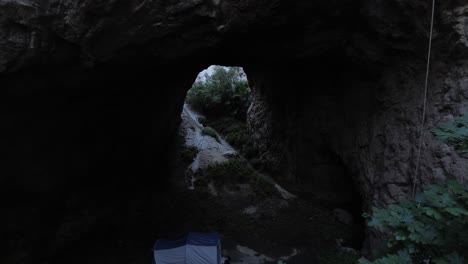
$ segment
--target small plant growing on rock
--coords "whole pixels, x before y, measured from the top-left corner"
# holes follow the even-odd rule
[[[277,190],[272,183],[269,182],[259,175],[256,178],[252,179],[251,185],[252,185],[253,190],[256,194],[257,195],[262,198],[271,197],[278,193]]]
[[[190,162],[194,160],[197,155],[199,151],[198,148],[191,146],[187,147],[184,147],[181,151],[181,157],[183,161]]]
[[[235,118],[227,116],[227,117],[218,118],[214,120],[207,120],[207,125],[213,127],[227,142],[238,150],[244,157],[249,158],[252,154],[252,144],[249,144],[250,137],[245,120],[241,121]]]
[[[445,143],[452,145],[458,150],[465,152],[468,152],[468,115],[457,118],[453,121],[446,122],[439,125],[438,128],[431,130],[436,135],[438,139]]]
[[[272,197],[279,194],[273,183],[270,182],[256,172],[254,168],[250,165],[248,161],[238,156],[236,156],[224,162],[209,165],[207,168],[203,169],[199,178],[203,178],[205,182],[213,181],[218,186],[230,186],[234,184],[244,183],[248,183],[257,197],[262,198]]]
[[[205,117],[198,117],[197,119],[198,123],[199,123],[204,126],[208,125],[207,124],[207,118]]]
[[[231,183],[238,183],[247,182],[248,180],[256,175],[256,173],[253,168],[249,165],[247,161],[243,159],[238,157],[234,157],[224,162],[210,165],[203,171],[204,177],[211,179],[218,185],[223,185]]]
[[[213,137],[215,139],[219,142],[220,141],[219,137],[217,133],[213,128],[209,127],[205,127],[201,130],[201,134],[207,136]]]
[[[458,264],[464,264],[464,258],[468,259],[468,232],[465,232],[468,228],[468,185],[462,185],[454,180],[442,185],[431,185],[422,193],[417,195],[415,199],[405,199],[384,209],[373,208],[372,215],[364,215],[370,219],[368,225],[390,233],[387,244],[389,250],[389,254],[373,262],[362,261],[363,264],[417,263]]]
[[[463,264],[468,257],[468,184],[463,185],[455,181],[450,181],[446,183],[428,186],[425,191],[419,194],[413,199],[406,199],[382,209],[373,208],[372,215],[365,214],[364,216],[370,219],[368,225],[389,233],[387,245],[389,254],[372,262],[365,260],[360,263],[365,264],[397,264],[424,263],[447,264]],[[468,115],[443,124],[432,130],[439,140],[452,145],[457,149],[463,151],[468,151]]]

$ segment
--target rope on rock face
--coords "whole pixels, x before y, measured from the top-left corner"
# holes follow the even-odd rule
[[[412,197],[415,198],[417,176],[419,172],[421,153],[423,139],[423,135],[426,116],[427,100],[428,85],[429,81],[430,63],[431,56],[432,42],[434,22],[435,10],[435,4],[436,4],[435,0],[432,0],[432,10],[430,28],[430,32],[428,48],[427,64],[424,90],[423,105],[422,120],[420,130],[418,146],[417,153],[416,166],[414,174],[413,181]]]

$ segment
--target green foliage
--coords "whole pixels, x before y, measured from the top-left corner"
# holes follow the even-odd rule
[[[464,259],[468,259],[468,185],[463,185],[455,181],[450,181],[444,184],[430,186],[422,193],[417,195],[415,199],[405,199],[384,209],[372,208],[372,215],[363,215],[370,219],[368,225],[390,233],[387,245],[391,254],[372,262],[366,261],[361,263],[385,264],[396,263],[420,263],[425,260],[429,260],[436,264],[449,263],[453,264],[464,263]]]
[[[277,190],[271,182],[269,182],[259,175],[257,175],[257,177],[251,179],[251,185],[255,194],[262,198],[270,197],[276,194],[278,194]]]
[[[199,152],[198,148],[191,146],[189,147],[184,147],[181,151],[181,156],[182,160],[186,162],[190,162],[194,160],[198,153]]]
[[[438,139],[445,143],[453,145],[456,149],[464,152],[468,152],[468,115],[457,118],[453,121],[446,122],[439,125],[438,128],[431,130],[436,135]]]
[[[198,117],[197,120],[201,125],[205,126],[207,125],[207,121],[208,121],[206,117]]]
[[[415,199],[404,199],[397,204],[391,205],[384,209],[373,208],[372,215],[364,215],[371,220],[367,224],[390,234],[387,243],[389,254],[372,262],[364,261],[360,263],[386,264],[395,263],[424,263],[447,264],[463,264],[468,257],[468,207],[468,185],[463,185],[455,181],[451,181],[443,184],[429,186],[423,193],[417,195]],[[452,145],[458,150],[468,151],[468,115],[449,122],[441,123],[438,128],[432,130],[439,140]]]
[[[201,130],[201,134],[207,136],[209,136],[215,138],[218,142],[220,141],[219,137],[217,133],[213,128],[209,127],[205,127]]]
[[[231,67],[226,70],[224,67],[218,66],[214,68],[214,73],[211,75],[205,75],[205,81],[203,82],[199,81],[193,84],[192,88],[188,91],[186,101],[196,109],[208,115],[229,115],[240,119],[244,119],[246,115],[247,109],[250,103],[250,89],[247,82],[242,77],[243,73],[240,67]]]
[[[327,252],[323,252],[319,257],[319,263],[324,264],[354,264],[358,263],[358,255],[356,252],[340,250],[341,249],[333,249],[335,250],[330,250]]]
[[[224,185],[228,183],[235,183],[246,182],[257,174],[247,161],[239,157],[234,157],[225,162],[212,164],[205,168],[203,172],[203,176],[207,179],[213,180],[216,184],[220,185]]]
[[[413,263],[410,255],[407,250],[401,250],[394,254],[389,254],[379,259],[372,262],[371,262],[367,260],[361,260],[360,263],[363,264],[411,264]]]
[[[208,122],[208,124],[221,134],[226,140],[229,144],[233,146],[238,150],[245,156],[245,151],[244,151],[248,144],[249,140],[249,136],[245,122],[242,122],[234,118],[230,117],[224,117]]]
[[[278,193],[276,189],[273,185],[258,174],[252,167],[247,160],[237,156],[224,162],[212,164],[203,170],[201,178],[208,182],[213,181],[217,186],[241,183],[249,183],[252,189],[257,196],[263,198],[270,197]]]

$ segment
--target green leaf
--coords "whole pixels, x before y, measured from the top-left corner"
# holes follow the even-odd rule
[[[448,252],[453,252],[462,249],[468,248],[468,186],[453,182],[442,184],[427,186],[424,192],[417,195],[415,199],[408,199],[381,209],[373,208],[370,218],[369,225],[373,224],[389,234],[387,244],[389,254],[371,263],[375,264],[406,263],[413,260],[418,263],[425,258],[430,258],[439,261],[436,263],[463,263],[463,256],[454,254],[447,255]],[[399,249],[403,249],[404,254],[397,254]],[[407,257],[402,260],[403,255]]]
[[[457,118],[455,120],[439,124],[438,127],[431,130],[439,140],[445,143],[453,145],[457,150],[464,151],[468,151],[468,115],[464,115],[463,117]]]
[[[440,213],[439,213],[435,210],[429,207],[425,207],[423,208],[426,214],[427,215],[432,217],[436,219],[437,220],[441,219],[441,217]]]
[[[468,216],[468,211],[462,208],[448,207],[450,208],[446,208],[443,210],[455,216],[465,215]]]
[[[449,255],[444,256],[439,258],[434,259],[434,263],[439,264],[464,264],[464,257],[460,255],[456,252],[454,252]]]

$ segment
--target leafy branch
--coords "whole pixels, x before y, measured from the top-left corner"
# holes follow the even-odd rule
[[[468,257],[468,185],[459,183],[455,181],[449,181],[443,184],[431,185],[413,199],[406,199],[382,209],[372,207],[372,214],[363,214],[369,220],[368,225],[388,234],[387,246],[388,250],[387,255],[373,261],[361,260],[360,264],[408,264],[415,263],[456,264],[463,264]],[[468,152],[468,114],[453,121],[443,123],[431,131],[442,141],[453,146],[458,150]]]
[[[436,128],[431,130],[436,136],[439,140],[443,142],[454,146],[458,150],[465,152],[468,152],[468,115],[457,118],[453,121],[446,122],[441,124]]]
[[[431,185],[422,193],[417,195],[415,199],[404,199],[397,204],[393,204],[384,209],[372,208],[372,215],[365,214],[364,216],[369,219],[368,225],[384,231],[389,231],[390,235],[387,242],[387,247],[391,253],[373,262],[364,261],[360,263],[386,264],[395,263],[430,263],[443,264],[447,263],[454,264],[464,264],[464,258],[468,258],[468,230],[468,185],[463,185],[455,181],[450,181],[442,185]]]

